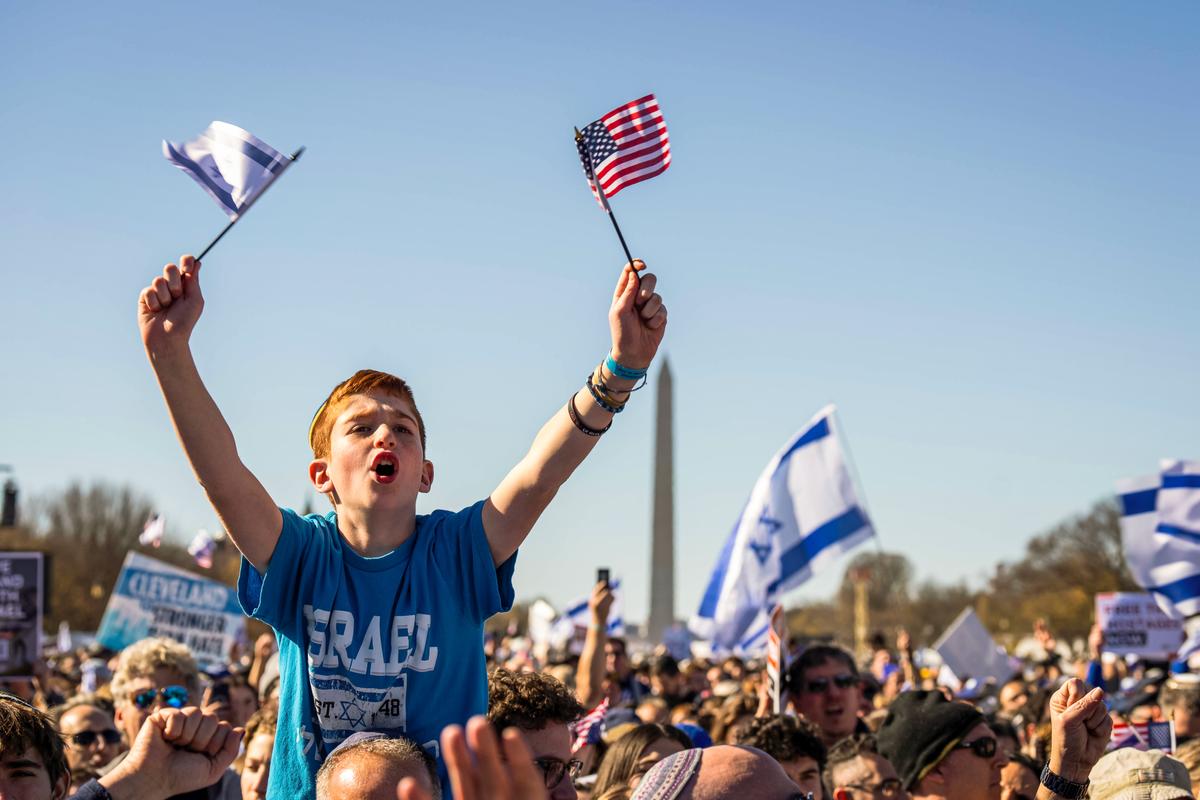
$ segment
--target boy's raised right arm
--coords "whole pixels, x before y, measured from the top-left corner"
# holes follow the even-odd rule
[[[138,319],[141,336],[175,429],[195,474],[232,541],[243,555],[261,573],[265,573],[280,534],[282,523],[281,513],[263,486],[240,460],[231,430],[204,385],[190,350],[190,335],[204,307],[198,276],[201,264],[185,254],[178,265],[170,264],[139,294]]]

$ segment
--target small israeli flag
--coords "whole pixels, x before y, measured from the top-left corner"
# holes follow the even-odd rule
[[[576,629],[585,629],[592,623],[588,604],[590,593],[569,604],[562,612],[554,624],[554,636],[569,639]],[[626,633],[622,615],[622,600],[621,581],[615,577],[609,584],[613,595],[613,601],[610,607],[607,628],[607,635],[623,637]]]
[[[188,174],[204,189],[233,220],[246,211],[262,193],[292,162],[292,158],[279,152],[247,131],[226,122],[215,121],[197,138],[181,144],[163,140],[162,147],[164,156],[173,164]]]
[[[691,619],[690,628],[698,636],[710,640],[716,650],[748,650],[760,647],[765,639],[770,610],[785,592],[801,584],[875,533],[858,495],[838,435],[833,405],[822,410],[802,429],[772,459],[759,478],[720,555],[696,615]]]

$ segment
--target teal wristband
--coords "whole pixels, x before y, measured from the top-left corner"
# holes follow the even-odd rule
[[[605,366],[616,377],[628,380],[639,380],[647,375],[649,369],[635,369],[623,366],[612,357],[611,352],[606,356]]]

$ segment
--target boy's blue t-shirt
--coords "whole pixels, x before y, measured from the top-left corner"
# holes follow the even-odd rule
[[[267,796],[296,799],[315,796],[315,773],[326,755],[353,732],[373,729],[413,739],[435,755],[444,774],[437,737],[447,724],[464,724],[470,716],[486,713],[488,698],[482,624],[489,616],[512,607],[515,554],[498,568],[494,565],[482,523],[483,500],[457,513],[440,510],[417,518],[413,535],[394,551],[372,559],[355,554],[338,533],[335,514],[302,516],[282,508],[283,527],[265,577],[243,558],[238,583],[239,600],[245,612],[273,626],[279,643],[280,707]]]

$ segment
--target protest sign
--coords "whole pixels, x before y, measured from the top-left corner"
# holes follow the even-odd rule
[[[202,666],[229,662],[233,645],[244,633],[245,620],[233,589],[215,581],[193,574],[158,560],[135,553],[128,553],[115,587],[110,597],[96,639],[110,649],[119,650],[140,639],[153,636],[165,636],[187,644]]]
[[[990,678],[998,682],[1005,680],[1017,671],[1004,650],[998,646],[984,627],[972,608],[967,607],[950,625],[933,647],[941,656],[944,670],[948,670],[959,683],[972,678],[981,683]]]
[[[0,676],[7,678],[29,678],[33,676],[34,662],[41,654],[41,640],[43,606],[43,554],[36,552],[1,552],[0,557]]]
[[[1112,593],[1100,593],[1095,596],[1096,622],[1104,632],[1104,651],[1123,655],[1135,655],[1147,658],[1164,660],[1174,656],[1184,639],[1183,621],[1170,618],[1161,609],[1151,593],[1116,592]]]

